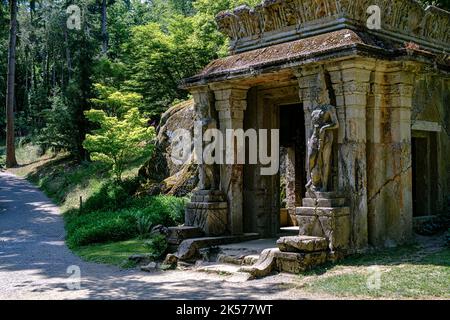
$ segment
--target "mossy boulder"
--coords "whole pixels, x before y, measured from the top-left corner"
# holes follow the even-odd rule
[[[174,141],[173,140],[175,130],[180,129],[185,129],[191,132],[191,136],[193,136],[193,132],[195,117],[193,100],[188,100],[170,108],[162,115],[160,124],[157,130],[157,140],[153,156],[144,165],[139,171],[139,175],[144,181],[138,193],[151,195],[166,194],[177,196],[184,196],[190,193],[198,184],[198,170],[197,165],[191,163],[181,164],[177,164],[172,161],[171,156]]]

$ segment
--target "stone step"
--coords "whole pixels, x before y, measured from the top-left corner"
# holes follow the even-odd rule
[[[218,274],[224,276],[229,276],[224,280],[227,282],[239,283],[240,282],[245,282],[251,279],[252,275],[249,273],[240,271],[241,267],[240,266],[221,263],[214,263],[216,264],[198,266],[195,270],[201,272]]]
[[[314,252],[325,251],[328,249],[329,243],[327,239],[322,237],[304,236],[290,236],[286,237],[282,237],[277,240],[277,245],[281,252],[289,252],[310,253]]]
[[[314,199],[316,198],[304,198],[302,201],[303,207],[340,207],[345,206],[346,202],[346,198],[336,198],[332,199],[320,198]]]
[[[306,253],[290,252],[282,252],[277,248],[265,249],[260,256],[259,260],[252,266],[244,266],[239,269],[240,272],[246,272],[250,274],[252,278],[258,278],[267,276],[275,271],[280,272],[284,272],[297,274],[311,269],[327,262],[327,251],[322,251]]]
[[[238,272],[239,272],[240,267],[236,265],[231,264],[219,263],[213,263],[215,264],[206,265],[202,265],[195,267],[196,271],[211,273],[214,273],[226,275],[232,275]]]
[[[222,263],[237,265],[253,265],[259,258],[259,254],[230,254],[226,252],[223,252],[217,256],[217,262]]]
[[[209,237],[205,237],[188,239],[183,241],[178,248],[178,250],[175,254],[179,260],[184,261],[189,261],[199,257],[200,253],[199,250],[203,248],[215,247],[226,244],[236,243],[259,239],[259,234],[255,233],[248,233],[240,235],[232,236]]]
[[[196,238],[202,237],[204,235],[203,231],[199,228],[198,227],[186,226],[180,226],[178,227],[169,227],[169,232],[168,241],[169,245],[178,245],[183,241],[187,239]]]

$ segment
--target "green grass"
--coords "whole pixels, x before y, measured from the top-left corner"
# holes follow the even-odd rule
[[[313,292],[323,293],[343,298],[347,297],[400,299],[437,298],[450,299],[450,249],[444,248],[437,252],[427,252],[414,246],[408,246],[367,255],[348,258],[337,265],[329,265],[303,275],[307,283],[306,289]],[[369,285],[376,283],[376,275],[374,267],[379,270],[379,287]]]
[[[134,263],[128,260],[128,257],[134,254],[143,254],[148,253],[148,249],[144,246],[144,240],[136,239],[123,241],[118,242],[85,246],[76,248],[74,252],[84,260],[92,262],[115,265],[124,268],[136,267]]]

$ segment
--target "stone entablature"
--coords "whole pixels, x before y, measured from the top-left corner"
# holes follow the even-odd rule
[[[231,49],[235,52],[241,52],[329,32],[345,28],[365,29],[384,38],[402,43],[412,41],[431,51],[448,53],[450,49],[450,13],[446,11],[430,5],[425,9],[417,2],[412,0],[270,0],[265,0],[254,8],[244,5],[233,10],[220,13],[216,18],[219,30],[231,39]],[[367,21],[370,15],[366,12],[370,5],[378,5],[381,10],[381,30],[368,30]]]

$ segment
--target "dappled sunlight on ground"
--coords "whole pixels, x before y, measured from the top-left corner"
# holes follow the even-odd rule
[[[320,268],[304,275],[277,274],[261,279],[246,282],[238,281],[232,275],[198,272],[191,270],[179,270],[163,272],[145,273],[132,269],[125,270],[114,266],[85,262],[68,250],[64,243],[65,235],[63,220],[58,209],[40,191],[25,180],[6,173],[0,173],[0,299],[314,299],[393,298],[382,293],[378,295],[364,290],[369,267],[377,265],[389,281],[386,285],[394,297],[406,298],[397,294],[394,280],[401,277],[396,275],[426,272],[423,277],[413,278],[419,281],[427,278],[440,280],[445,273],[439,275],[440,270],[447,270],[441,259],[422,259],[442,249],[444,237],[426,238],[418,238],[418,247],[414,246],[348,259],[338,264]],[[81,288],[77,290],[68,290],[72,273],[67,272],[70,266],[78,266],[81,273]],[[415,284],[423,291],[410,291],[412,297],[423,296],[421,292],[430,292],[430,285]],[[445,285],[445,278],[439,288]]]
[[[242,284],[227,282],[227,277],[190,271],[173,271],[148,274],[133,270],[125,270],[106,265],[84,262],[69,251],[63,242],[65,234],[62,219],[59,215],[59,210],[40,192],[24,180],[7,173],[0,173],[0,201],[5,211],[0,217],[0,299],[170,299],[211,299],[215,298],[234,299],[249,299],[272,298],[287,292],[286,288],[274,283],[269,279]],[[68,290],[67,285],[70,274],[66,272],[69,266],[79,266],[81,273],[81,290]]]

